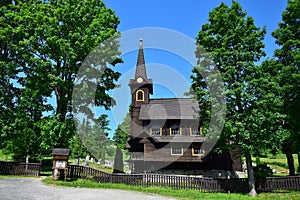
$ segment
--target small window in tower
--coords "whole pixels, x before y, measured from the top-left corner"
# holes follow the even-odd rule
[[[136,101],[144,101],[144,91],[142,90],[138,90],[136,93]]]

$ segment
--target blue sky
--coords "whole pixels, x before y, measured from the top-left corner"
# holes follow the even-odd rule
[[[112,0],[104,0],[106,6],[114,10],[121,21],[118,30],[124,32],[134,29],[148,27],[159,27],[173,30],[185,35],[191,39],[195,39],[202,25],[207,22],[209,12],[215,7],[221,4],[221,2],[231,5],[232,0],[219,1],[221,0],[193,0],[183,1],[175,0],[171,1],[163,0],[154,0],[148,1],[128,0],[124,1]],[[145,49],[145,56],[148,75],[154,82],[161,81],[167,77],[158,77],[158,75],[163,74],[156,71],[173,69],[171,73],[177,73],[181,84],[177,85],[174,80],[174,88],[170,88],[160,84],[154,86],[154,95],[151,97],[178,97],[182,96],[184,91],[188,90],[189,76],[191,75],[192,65],[175,55],[165,51],[149,49]],[[239,2],[248,15],[253,17],[256,25],[262,27],[267,26],[267,33],[265,37],[265,50],[268,57],[272,57],[273,52],[276,47],[274,38],[270,34],[277,28],[277,24],[281,21],[281,15],[287,4],[287,0],[240,0]],[[125,64],[119,64],[115,69],[123,74],[120,80],[121,87],[111,93],[117,101],[117,106],[109,112],[105,112],[108,114],[112,130],[110,135],[112,135],[118,123],[122,122],[128,108],[130,101],[130,93],[127,85],[130,78],[133,78],[137,55],[137,51],[133,51],[122,55]],[[140,33],[136,36],[136,40],[132,41],[137,49],[139,44],[138,37],[145,37]],[[103,113],[102,109],[96,109],[97,114]],[[144,38],[144,44],[147,42]]]

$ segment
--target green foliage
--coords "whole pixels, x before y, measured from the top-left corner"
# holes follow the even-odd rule
[[[284,102],[284,106],[282,106],[281,112],[287,115],[284,125],[287,134],[285,137],[284,150],[287,156],[290,169],[290,174],[293,175],[295,170],[294,167],[292,153],[296,153],[300,152],[299,144],[300,140],[300,115],[299,111],[300,103],[300,64],[300,27],[299,23],[300,19],[300,13],[299,9],[300,5],[300,0],[288,0],[288,4],[285,10],[282,14],[282,21],[278,25],[278,27],[272,34],[275,39],[276,44],[280,47],[275,50],[274,54],[276,61],[276,66],[279,76],[278,82],[283,89],[280,97],[281,97]]]
[[[78,134],[74,134],[70,140],[70,146],[69,146],[71,150],[71,157],[77,159],[79,158],[77,157],[86,157],[87,151],[86,147],[83,144]]]
[[[254,176],[257,178],[264,178],[269,177],[273,175],[272,169],[265,163],[261,163],[257,164],[257,166],[253,167],[254,172]]]
[[[111,9],[105,7],[105,4],[101,1],[80,0],[70,1],[55,0],[51,1],[31,0],[27,1],[5,1],[0,3],[0,69],[0,147],[14,154],[14,159],[24,161],[26,156],[30,155],[31,160],[38,160],[41,155],[48,155],[54,147],[68,147],[71,142],[77,141],[73,137],[75,133],[73,120],[72,98],[74,83],[78,71],[87,55],[100,43],[118,34],[117,27],[119,23],[119,19]],[[109,67],[103,64],[107,67],[99,80],[95,97],[96,106],[102,106],[109,109],[113,101],[107,92],[115,87],[115,83],[121,74],[111,69],[114,65],[120,62],[118,47],[118,43],[114,41],[111,48],[105,53],[114,59]],[[49,104],[49,98],[55,98],[55,107]]]
[[[53,158],[51,157],[44,157],[46,158],[42,158],[41,172],[47,172],[51,171],[52,173],[53,162]]]
[[[238,2],[234,1],[230,7],[223,3],[219,6],[213,9],[209,14],[208,23],[204,24],[198,34],[197,38],[197,49],[196,54],[198,65],[194,67],[192,77],[192,88],[196,97],[199,101],[202,109],[200,123],[204,125],[204,130],[208,130],[210,135],[213,130],[209,129],[210,120],[219,120],[219,116],[212,116],[210,110],[215,109],[212,102],[217,102],[226,101],[226,118],[223,130],[218,144],[226,146],[226,141],[231,141],[233,147],[239,146],[246,157],[250,188],[254,188],[254,179],[251,162],[251,153],[258,154],[268,149],[272,149],[278,151],[277,143],[281,141],[284,131],[282,127],[282,122],[285,116],[280,113],[280,107],[283,105],[281,100],[277,98],[281,92],[281,88],[277,81],[278,77],[273,72],[274,60],[267,61],[258,66],[255,63],[259,61],[265,55],[263,42],[266,31],[265,27],[261,28],[256,26],[253,18],[247,15]],[[218,82],[224,82],[224,87],[217,85]],[[220,95],[222,92],[225,96],[225,100]],[[220,78],[218,75],[217,70],[220,72]]]
[[[106,147],[102,146],[101,157],[101,162],[102,164],[105,163],[105,148]]]
[[[238,3],[234,1],[230,7],[223,3],[211,11],[209,15],[208,23],[204,24],[197,37],[198,48],[196,52],[199,65],[193,69],[192,83],[192,88],[200,102],[202,107],[201,120],[205,130],[209,130],[208,127],[211,117],[217,117],[210,115],[212,97],[210,94],[212,91],[207,82],[212,82],[217,80],[213,73],[212,68],[219,70],[224,84],[227,105],[225,126],[222,134],[224,142],[230,140],[239,145],[243,151],[252,151],[268,149],[273,143],[270,142],[270,138],[278,139],[275,134],[279,135],[283,117],[277,110],[283,103],[276,99],[276,95],[281,90],[269,70],[271,62],[267,62],[260,66],[254,64],[265,54],[263,50],[264,45],[263,41],[266,30],[255,26],[253,18],[247,16]]]
[[[118,147],[117,146],[115,155],[114,166],[113,173],[124,173],[123,155],[123,154],[120,148]]]
[[[113,138],[114,144],[120,148],[120,149],[125,150],[126,150],[126,143],[128,138],[130,134],[130,115],[131,114],[127,113],[123,121],[120,125],[118,125],[117,129],[115,131]]]
[[[61,122],[60,120],[60,116],[58,115],[59,116],[46,118],[40,122],[39,126],[41,129],[41,136],[43,139],[40,145],[44,155],[49,155],[54,147],[68,147],[69,145],[70,137],[71,139],[74,134],[74,125],[72,120],[65,120],[65,122]]]
[[[108,137],[108,131],[110,130],[109,125],[109,121],[106,114],[102,114],[97,120],[96,122],[97,123],[92,125],[88,119],[87,121],[82,123],[78,128],[77,126],[77,134],[78,134],[81,141],[79,145],[80,147],[81,143],[85,146],[87,151],[92,154],[91,155],[91,156],[96,158],[97,159],[101,159],[102,157],[102,153],[106,154],[106,149],[110,144],[111,146],[112,142]],[[76,155],[81,155],[81,152],[77,152]]]

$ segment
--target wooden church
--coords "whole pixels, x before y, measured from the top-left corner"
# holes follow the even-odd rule
[[[154,93],[153,80],[147,77],[142,40],[140,40],[135,76],[129,83],[132,97],[132,102],[130,108],[130,115],[131,119],[130,128],[130,136],[125,147],[130,151],[130,165],[131,173],[159,172],[168,173],[178,172],[184,174],[196,174],[202,170],[214,170],[241,171],[241,160],[238,150],[218,154],[211,153],[205,155],[204,137],[202,134],[202,129],[199,125],[199,105],[193,98],[161,98],[155,99],[149,97]]]

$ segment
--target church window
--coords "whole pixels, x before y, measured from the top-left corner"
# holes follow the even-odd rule
[[[142,90],[138,90],[136,93],[136,101],[144,101],[144,91]]]

